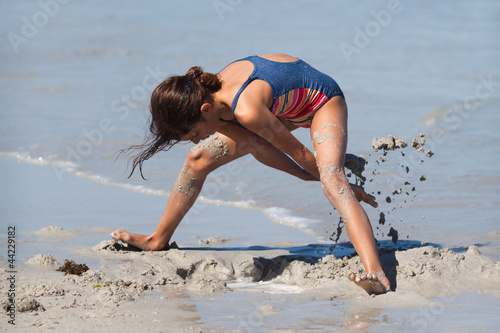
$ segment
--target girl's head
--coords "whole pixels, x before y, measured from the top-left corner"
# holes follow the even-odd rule
[[[132,146],[131,149],[139,149],[144,150],[134,158],[130,176],[138,165],[142,176],[142,166],[143,162],[151,157],[159,151],[166,150],[186,137],[197,123],[203,121],[201,111],[203,104],[208,103],[213,103],[213,94],[221,89],[221,82],[216,74],[204,73],[201,67],[192,67],[185,75],[179,76],[171,76],[164,81],[156,88],[152,94],[150,103],[151,121],[149,127],[150,133],[147,137],[145,142],[141,145]]]

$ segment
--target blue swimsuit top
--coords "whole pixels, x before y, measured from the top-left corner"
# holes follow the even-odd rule
[[[339,86],[331,77],[318,71],[302,60],[298,60],[293,62],[279,62],[273,61],[257,56],[251,56],[234,62],[246,60],[252,62],[254,69],[252,73],[243,84],[235,96],[231,105],[233,116],[237,105],[240,95],[249,84],[255,80],[262,80],[266,82],[271,86],[273,95],[273,102],[270,111],[277,116],[280,116],[295,124],[296,126],[308,128],[315,112],[327,101],[334,96],[344,96]]]

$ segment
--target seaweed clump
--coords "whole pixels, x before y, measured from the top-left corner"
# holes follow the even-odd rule
[[[57,269],[57,271],[60,271],[65,273],[65,275],[69,274],[76,275],[80,276],[88,270],[89,270],[88,266],[85,264],[77,264],[72,260],[65,259],[64,264]]]

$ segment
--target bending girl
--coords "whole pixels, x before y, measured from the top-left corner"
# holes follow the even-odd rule
[[[365,193],[362,188],[348,183],[344,170],[347,141],[347,108],[342,91],[332,78],[316,70],[302,60],[281,53],[248,57],[229,64],[219,74],[204,73],[200,67],[192,67],[185,75],[169,77],[156,88],[152,94],[150,108],[152,118],[150,126],[151,138],[144,145],[131,147],[143,150],[133,161],[132,174],[138,166],[142,176],[142,163],[160,151],[166,150],[176,143],[182,141],[190,141],[197,144],[189,153],[169,198],[167,206],[155,231],[149,236],[133,234],[120,229],[113,232],[111,237],[145,250],[161,250],[167,247],[176,228],[197,198],[208,174],[219,167],[250,153],[260,162],[304,180],[320,180],[325,194],[332,206],[340,213],[352,243],[363,263],[367,274],[351,274],[348,278],[363,288],[370,294],[380,294],[389,290],[390,285],[382,270],[370,222],[358,199],[377,207],[373,197]],[[298,127],[309,128],[315,153],[307,149],[291,132]]]

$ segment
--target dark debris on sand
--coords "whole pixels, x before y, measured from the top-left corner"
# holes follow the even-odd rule
[[[57,269],[57,271],[60,271],[65,273],[65,275],[69,274],[76,275],[80,276],[88,270],[89,270],[88,266],[85,264],[77,264],[72,260],[65,259],[64,264]]]

